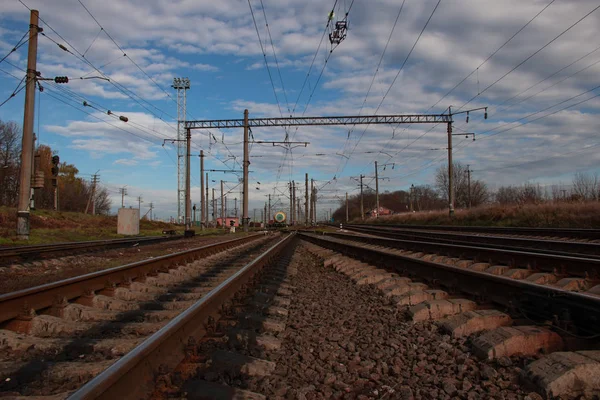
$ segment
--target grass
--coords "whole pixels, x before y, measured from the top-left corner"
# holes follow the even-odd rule
[[[30,220],[31,228],[30,239],[26,241],[16,239],[16,208],[0,207],[0,245],[29,245],[39,244],[119,238],[128,236],[117,234],[117,216],[109,216],[93,215],[71,212],[57,212],[49,210],[38,210],[32,211]],[[184,226],[156,221],[141,220],[140,225],[140,236],[161,236],[163,229],[175,230],[182,234]],[[196,227],[197,234],[209,235],[223,233],[216,229],[209,229],[202,232]]]
[[[600,228],[600,202],[575,202],[571,203],[552,203],[517,205],[489,205],[470,209],[464,209],[456,210],[454,219],[450,219],[447,210],[427,211],[412,213],[405,213],[382,217],[378,220],[374,218],[368,219],[367,223],[398,224],[431,225],[487,226],[510,227],[537,227],[560,228]]]

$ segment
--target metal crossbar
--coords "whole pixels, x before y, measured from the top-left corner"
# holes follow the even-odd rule
[[[248,119],[248,124],[249,128],[256,127],[300,126],[339,125],[383,124],[404,124],[427,123],[445,123],[452,122],[452,116],[447,114],[441,114],[437,115],[384,115],[362,116],[349,116],[307,117],[261,118],[254,118]],[[228,120],[211,120],[185,121],[185,129],[202,129],[239,128],[244,127],[244,119],[230,119]]]

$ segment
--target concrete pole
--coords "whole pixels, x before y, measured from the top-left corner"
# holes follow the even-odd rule
[[[268,198],[268,207],[267,222],[269,222],[272,215],[271,204],[271,196],[269,193]]]
[[[294,208],[293,219],[294,224],[297,223],[298,219],[296,216],[297,214],[297,208],[298,208],[296,203],[296,188],[295,181],[292,181],[293,197],[293,204]]]
[[[364,177],[361,173],[360,178],[360,201],[361,215],[361,219],[363,222],[365,218],[364,211],[363,192],[363,177]]]
[[[468,208],[470,209],[472,205],[471,196],[471,176],[470,165],[467,165],[467,170],[468,188]]]
[[[30,15],[30,22],[28,52],[27,77],[26,84],[22,145],[20,174],[19,179],[19,191],[17,213],[17,237],[22,240],[29,240],[30,228],[30,209],[31,185],[33,154],[33,133],[34,117],[35,95],[36,73],[39,11],[35,10],[31,10]],[[55,203],[57,206],[57,199]]]
[[[310,221],[311,225],[315,222],[314,217],[314,179],[311,179],[311,183],[310,208]]]
[[[300,224],[301,216],[301,209],[300,198],[297,198],[296,201],[297,206],[296,209],[296,223],[299,224]]]
[[[305,173],[305,225],[308,225],[309,221],[309,214],[308,216],[309,208],[308,204],[309,200],[308,183],[308,173]]]
[[[268,222],[267,217],[267,203],[265,202],[264,208],[263,219],[264,226],[265,228]]]
[[[293,182],[290,181],[289,184],[289,196],[290,200],[289,215],[289,224],[292,225],[293,225],[293,217],[294,207],[293,188]]]
[[[378,220],[379,216],[379,210],[380,206],[379,201],[379,197],[378,178],[378,170],[377,161],[375,161],[375,170],[376,198],[376,217]]]
[[[212,218],[214,223],[215,221],[215,228],[216,226],[216,219],[217,217],[216,212],[215,193],[215,188],[212,188]]]
[[[191,215],[190,178],[190,161],[191,153],[190,155],[191,147],[191,129],[187,129],[186,136],[186,147],[187,151],[186,156],[186,180],[185,203],[185,229],[190,231],[191,227]]]
[[[202,149],[200,152],[200,173],[201,177],[200,198],[200,207],[201,211],[200,216],[200,229],[204,231],[205,215],[205,210],[204,187],[204,153]]]
[[[454,196],[453,173],[452,148],[452,122],[447,122],[448,147],[448,175],[449,181],[448,181],[449,211],[449,216],[452,218],[454,215]],[[451,109],[449,106],[448,112],[451,119]]]
[[[247,108],[244,112],[244,138],[243,142],[244,146],[243,155],[244,158],[243,163],[243,173],[244,177],[243,182],[243,222],[244,232],[248,232],[248,208],[249,204],[248,201],[249,195],[248,190],[249,184],[248,186],[249,173],[248,173],[250,161],[249,160],[249,151],[248,147],[249,135],[248,111]]]
[[[220,195],[221,203],[221,220],[222,228],[226,227],[225,226],[225,222],[224,203],[224,185],[222,179],[220,183],[221,187],[221,197]]]
[[[349,219],[349,207],[348,198],[348,194],[346,191],[346,223],[348,223]]]
[[[209,214],[209,184],[208,173],[206,173],[206,199],[205,204],[206,206],[205,223],[208,228]]]

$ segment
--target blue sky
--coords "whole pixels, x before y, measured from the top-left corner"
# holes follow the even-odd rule
[[[454,159],[475,169],[474,175],[494,187],[505,184],[569,182],[576,171],[596,171],[599,165],[597,113],[600,107],[598,80],[600,13],[598,1],[441,0],[435,0],[353,1],[336,1],[336,19],[348,12],[349,32],[346,40],[330,54],[328,40],[317,50],[333,1],[297,0],[250,0],[277,95],[277,104],[248,1],[82,0],[90,15],[78,0],[22,0],[28,7],[40,10],[45,35],[39,38],[38,69],[44,77],[70,76],[67,85],[42,84],[46,90],[36,98],[36,130],[41,141],[59,152],[62,160],[75,164],[86,178],[100,169],[101,183],[114,194],[113,205],[121,204],[117,188],[127,184],[126,206],[136,204],[139,194],[144,198],[143,210],[152,201],[157,215],[163,218],[177,214],[176,148],[169,142],[162,147],[163,139],[176,138],[176,92],[170,87],[173,77],[189,77],[188,119],[240,119],[245,108],[255,117],[289,115],[328,115],[442,113],[450,104],[457,108],[472,99],[466,107],[489,106],[490,119],[474,112],[467,126],[461,116],[456,118],[455,132],[477,132],[476,142],[456,135]],[[373,162],[395,163],[395,168],[380,169],[381,190],[397,190],[415,184],[433,184],[435,170],[446,161],[446,126],[382,126],[308,127],[288,130],[293,140],[310,142],[310,146],[291,149],[253,144],[251,152],[250,213],[263,206],[267,195],[282,196],[289,180],[304,182],[304,173],[317,180],[329,202],[357,190],[353,176],[373,174]],[[242,130],[212,130],[216,143],[200,130],[193,133],[193,155],[206,150],[206,169],[240,169]],[[0,0],[0,54],[6,55],[28,29],[29,10],[17,0]],[[26,44],[0,64],[0,102],[9,96],[25,72]],[[0,108],[0,119],[22,123],[24,91]],[[238,175],[212,172],[210,179],[227,181],[230,201],[239,196]],[[283,140],[287,132],[282,128],[254,129],[255,140]],[[192,157],[192,200],[199,202],[199,157]],[[107,115],[107,110],[130,119],[126,124]],[[113,81],[80,78],[100,75],[92,65]],[[314,65],[302,94],[301,89],[313,58]],[[53,41],[66,46],[70,53],[61,50]],[[264,24],[267,15],[271,37]],[[336,203],[322,203],[324,210]],[[83,107],[84,100],[95,107]],[[539,13],[522,31],[518,31]]]

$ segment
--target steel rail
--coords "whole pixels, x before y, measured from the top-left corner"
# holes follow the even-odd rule
[[[503,306],[510,310],[546,321],[558,321],[565,325],[574,326],[579,332],[596,335],[600,333],[600,297],[565,290],[555,287],[536,284],[525,281],[474,271],[453,266],[404,256],[343,241],[324,235],[300,233],[300,237],[320,246],[339,252],[347,256],[404,274],[440,284],[449,289],[450,292],[461,292],[469,294],[481,302],[492,302]]]
[[[197,248],[171,254],[90,273],[18,291],[0,295],[0,323],[6,322],[19,316],[26,309],[41,310],[51,306],[62,299],[71,300],[87,293],[98,291],[110,286],[141,279],[147,275],[168,270],[176,266],[229,248],[238,245],[263,237],[260,233],[244,237],[208,245]]]
[[[149,244],[157,242],[162,242],[184,238],[181,234],[176,236],[166,236],[148,237],[126,238],[73,242],[66,242],[42,245],[20,246],[0,247],[0,259],[13,258],[29,259],[36,258],[44,254],[66,251],[70,251],[96,249],[116,247],[137,243],[142,244]]]
[[[600,240],[600,229],[555,228],[512,227],[492,227],[482,226],[428,225],[387,224],[383,225],[369,225],[372,226],[384,226],[394,228],[399,228],[411,230],[428,230],[451,231],[481,233],[498,233],[515,235],[546,236],[555,236],[582,239]],[[364,224],[366,227],[370,224]]]
[[[288,235],[257,258],[243,267],[228,279],[212,290],[205,296],[119,360],[90,381],[68,398],[81,400],[88,399],[132,399],[147,398],[154,387],[155,373],[163,366],[171,370],[184,359],[187,345],[205,335],[207,331],[206,324],[210,317],[217,319],[223,304],[245,285],[266,265],[273,261],[295,235]]]
[[[491,263],[507,265],[514,268],[521,267],[541,271],[595,279],[600,278],[600,258],[554,254],[529,251],[529,249],[519,250],[506,246],[500,248],[465,244],[443,243],[436,241],[429,241],[409,240],[392,238],[360,236],[340,233],[329,233],[328,235],[348,240],[406,250],[419,252],[434,253],[440,255]]]
[[[480,244],[486,247],[495,247],[501,249],[508,249],[537,252],[542,251],[548,254],[552,254],[570,256],[593,256],[600,257],[600,244],[596,243],[578,242],[543,239],[522,238],[499,236],[483,236],[473,235],[466,233],[459,233],[415,231],[377,226],[348,225],[345,229],[374,234],[384,234],[391,237],[398,238],[405,238],[413,240],[430,240],[434,239],[443,243],[468,244]]]

